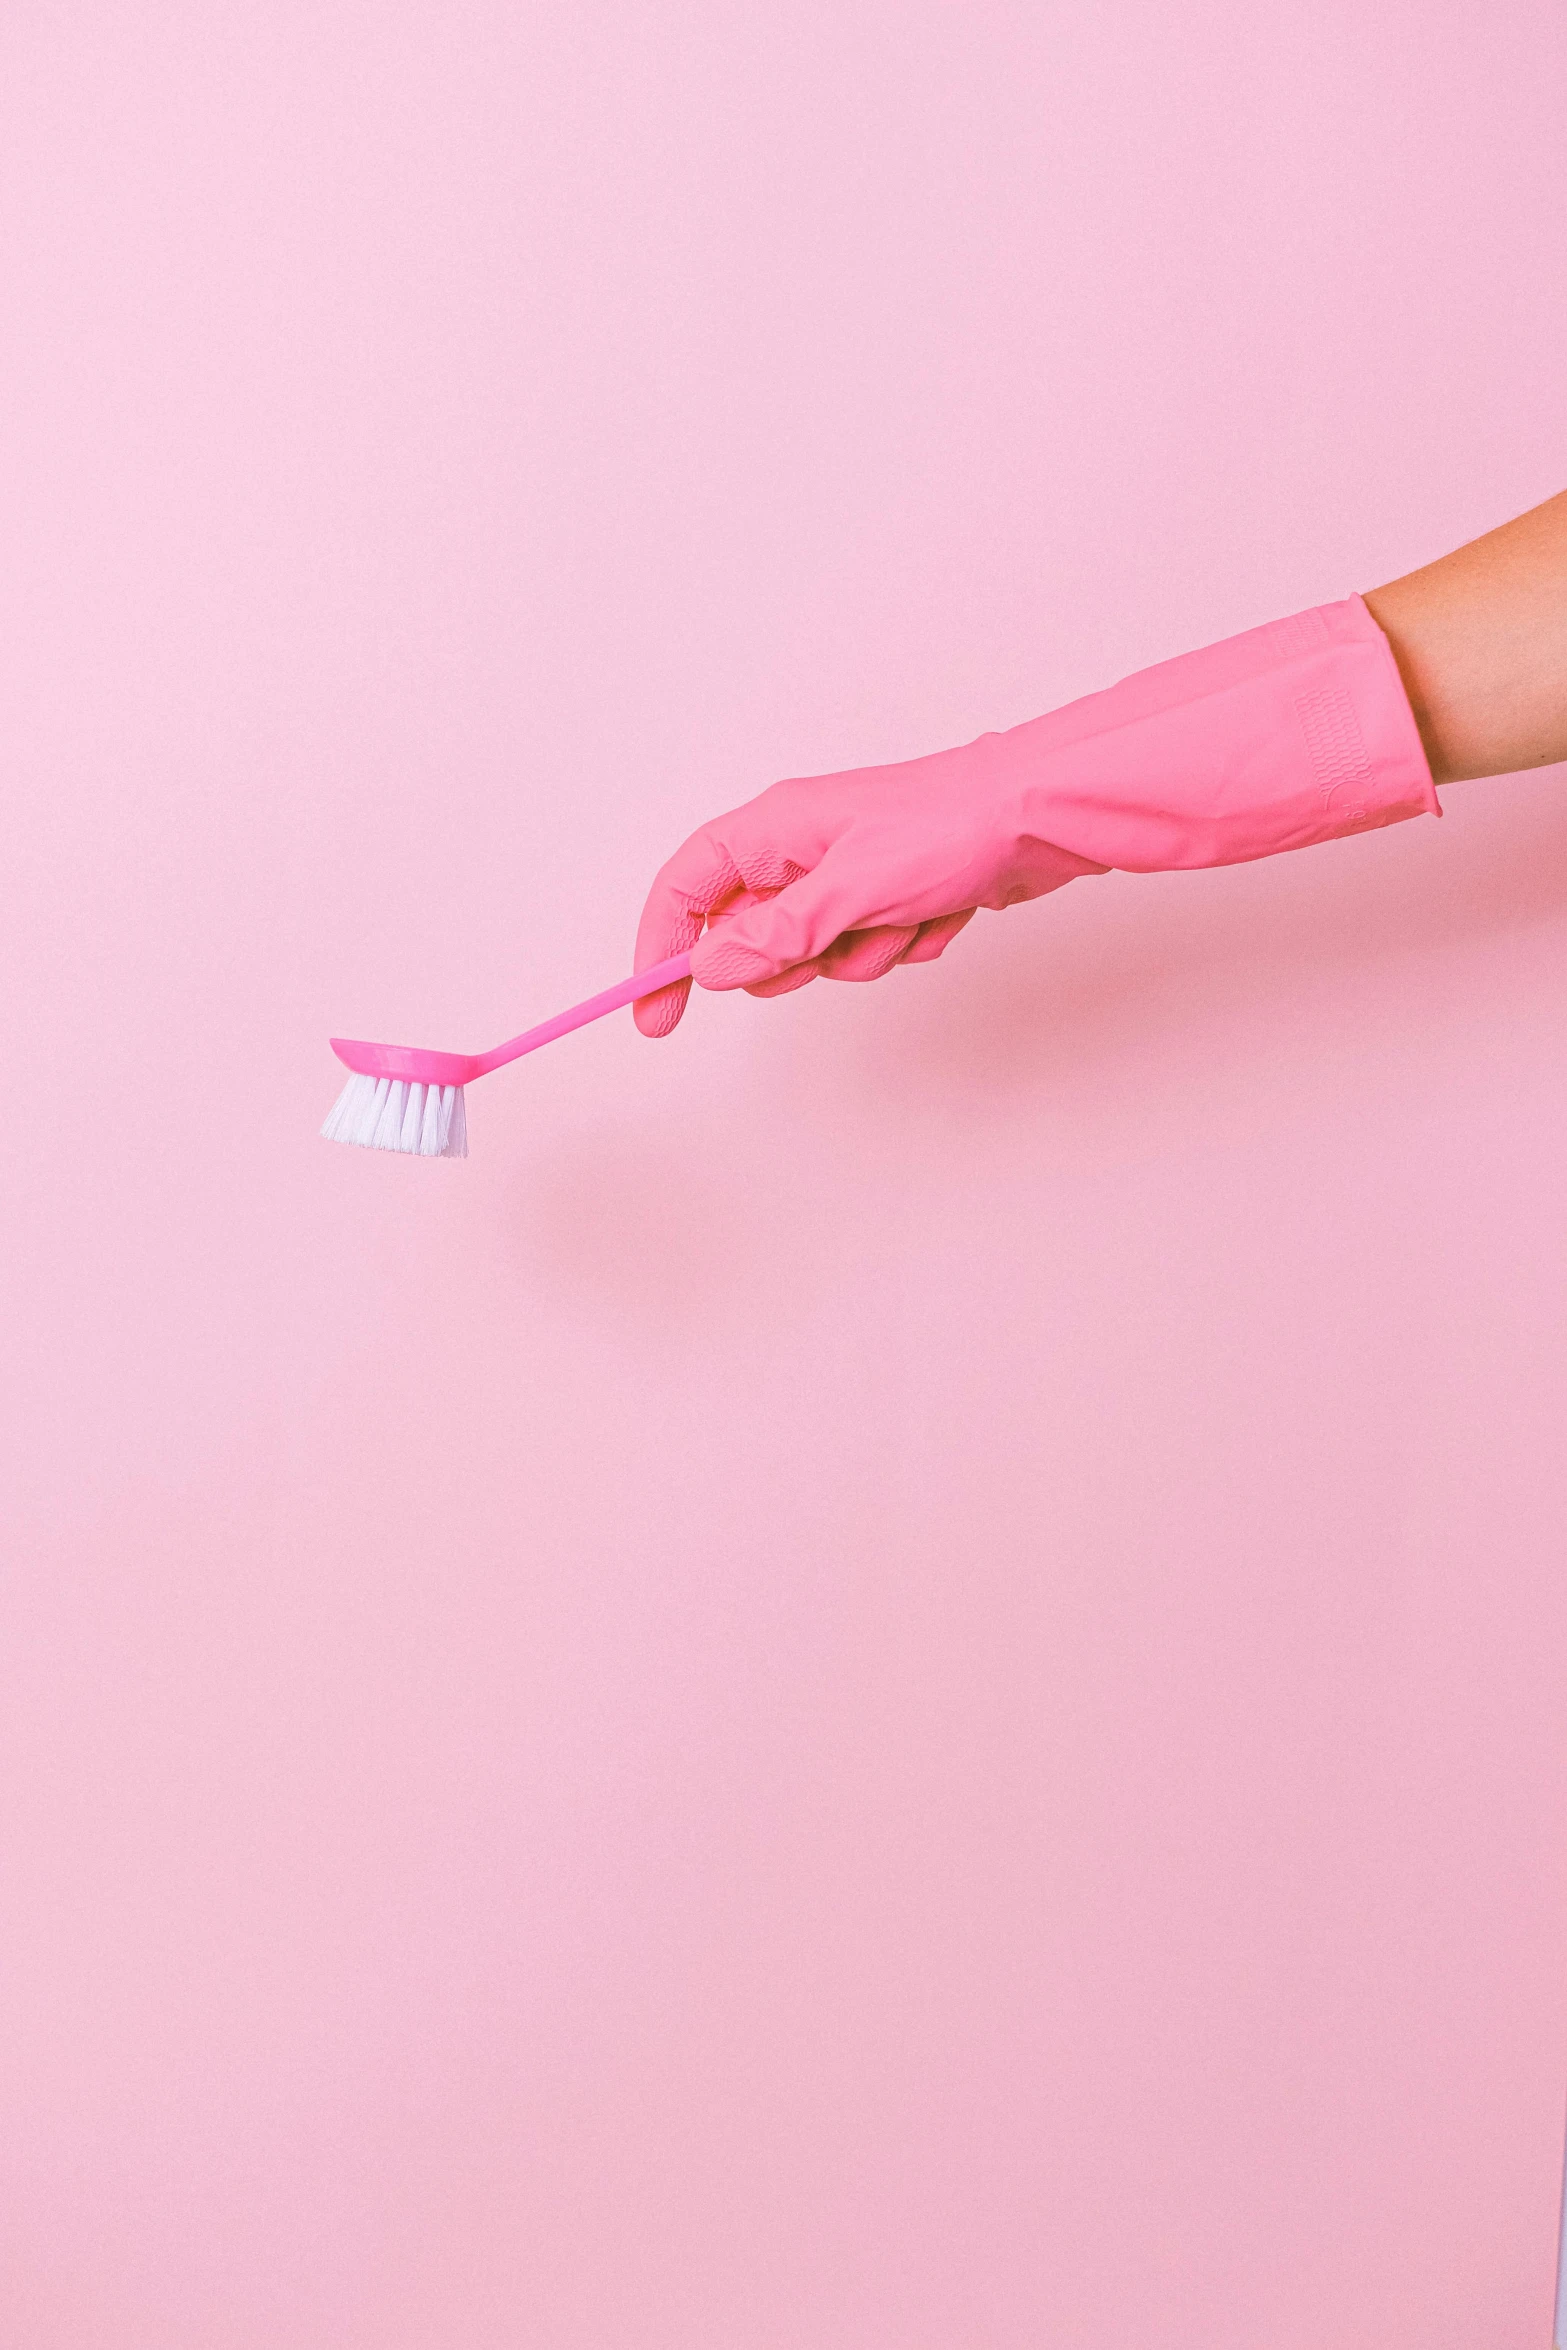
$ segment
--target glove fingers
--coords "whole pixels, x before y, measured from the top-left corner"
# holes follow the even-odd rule
[[[905,965],[934,961],[974,916],[976,908],[969,909],[921,924],[912,944],[906,949],[900,959]]]
[[[750,984],[745,992],[766,999],[792,992],[818,976],[837,980],[863,982],[879,978],[903,962],[934,960],[972,917],[974,908],[916,926],[883,926],[844,934],[822,955],[792,966],[774,978]]]
[[[637,933],[633,969],[638,972],[694,945],[701,934],[707,910],[742,887],[740,872],[721,845],[704,828],[691,836],[657,873],[643,909]],[[652,1038],[667,1035],[680,1021],[691,987],[687,980],[640,999],[631,1009],[638,1031]]]
[[[835,980],[859,982],[878,980],[899,962],[918,938],[920,925],[877,926],[845,933],[818,959],[822,976]]]
[[[632,1006],[634,1020],[639,1032],[650,1037],[661,1037],[670,1033],[682,1017],[692,984],[687,978],[638,1000]]]
[[[633,969],[638,971],[695,945],[708,921],[730,909],[737,912],[753,906],[802,877],[805,869],[769,842],[732,846],[717,826],[705,826],[692,835],[656,875],[638,927]],[[640,1000],[633,1008],[636,1025],[647,1036],[665,1036],[678,1023],[690,991],[690,982],[682,982]]]
[[[858,908],[853,863],[833,847],[811,871],[798,875],[764,903],[752,906],[699,942],[693,957],[693,972],[699,984],[709,989],[754,988],[797,966],[822,956],[846,932],[853,929]]]
[[[806,962],[795,965],[774,978],[749,985],[745,991],[756,997],[767,998],[784,995],[806,985],[821,974],[821,960],[814,958]]]

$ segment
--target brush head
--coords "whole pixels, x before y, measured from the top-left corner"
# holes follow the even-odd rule
[[[367,1073],[352,1074],[320,1130],[324,1139],[415,1155],[462,1159],[468,1156],[464,1091],[462,1085],[442,1085]]]

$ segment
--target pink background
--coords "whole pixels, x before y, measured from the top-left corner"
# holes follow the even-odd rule
[[[1095,883],[971,929],[940,967],[768,1004],[700,998],[676,1041],[645,1045],[624,1015],[476,1091],[465,1169],[326,1148],[330,1030],[481,1046],[620,976],[651,867],[695,821],[782,774],[917,752],[1021,719],[1160,656],[1397,574],[1567,482],[1567,21],[1561,9],[1103,1],[1017,6],[7,1],[0,33],[0,535],[5,1003],[0,2331],[8,2350],[1374,2350],[1526,2350],[1547,2340],[1566,2066],[1567,807],[1561,771],[1450,791],[1447,818],[1234,873]]]

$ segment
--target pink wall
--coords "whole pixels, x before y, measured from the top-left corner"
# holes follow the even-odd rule
[[[1403,570],[1567,483],[1567,17],[1543,0],[1502,10],[1200,0],[993,6],[8,1],[0,34],[0,565],[8,1103],[3,1489],[0,2339],[14,2350],[1530,2350],[1546,2340],[1566,2066],[1567,805],[1561,771],[1449,792],[1448,818],[1237,873],[1096,883],[972,929],[940,967],[770,1005],[706,998],[662,1048],[619,1018],[481,1089],[465,1169],[378,1159],[315,1141],[335,1084],[329,1029],[480,1045],[620,975],[650,868],[694,821],[782,773],[914,752],[1020,719],[1152,659]]]

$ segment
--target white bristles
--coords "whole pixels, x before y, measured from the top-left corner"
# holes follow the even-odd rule
[[[323,1138],[362,1146],[426,1156],[466,1158],[467,1146],[464,1088],[352,1074],[320,1130]]]
[[[418,1147],[425,1156],[438,1154],[440,1147],[441,1090],[430,1086],[426,1093]]]

